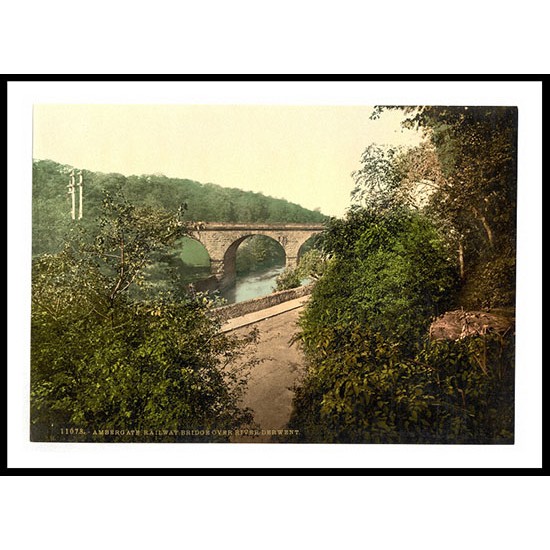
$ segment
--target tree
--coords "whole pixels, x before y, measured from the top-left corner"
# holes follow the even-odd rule
[[[323,222],[327,217],[319,212],[314,212],[284,200],[265,196],[261,194],[226,188],[212,184],[202,184],[187,179],[171,178],[160,175],[124,176],[120,174],[105,174],[82,170],[84,178],[84,218],[76,223],[90,233],[97,232],[97,223],[102,214],[102,188],[114,194],[118,188],[123,189],[128,200],[132,205],[169,210],[176,204],[186,203],[188,207],[187,215],[190,220],[196,221],[282,223],[287,222]],[[33,165],[33,255],[59,252],[67,238],[68,231],[75,225],[71,219],[67,187],[70,171],[74,168],[46,160],[34,160]]]
[[[237,250],[236,263],[237,273],[241,274],[249,272],[254,270],[268,268],[278,264],[284,264],[285,260],[285,255],[284,250],[278,242],[271,238],[260,235],[254,235],[244,240]]]
[[[445,243],[431,222],[419,213],[408,211],[383,212],[363,209],[349,212],[343,220],[332,220],[323,236],[323,253],[330,258],[324,274],[317,283],[304,316],[303,334],[306,339],[310,333],[313,338],[320,327],[345,326],[356,323],[366,326],[404,347],[415,344],[423,337],[431,318],[443,312],[452,301],[456,280],[454,269],[448,260],[448,253]]]
[[[290,268],[285,268],[281,274],[277,276],[276,281],[276,286],[274,292],[279,291],[288,290],[299,287],[301,284],[301,279],[296,269]]]
[[[508,245],[515,228],[517,138],[517,109],[509,107],[408,107],[403,109],[405,117],[402,125],[408,127],[422,127],[427,138],[434,147],[440,163],[442,176],[439,180],[438,191],[433,198],[433,206],[438,206],[442,213],[459,209],[473,220],[481,231],[486,244],[490,249]],[[385,108],[380,106],[375,112],[375,118]]]
[[[299,276],[302,280],[307,279],[316,281],[320,279],[326,271],[328,260],[321,251],[315,248],[312,248],[303,254],[296,269]]]
[[[362,169],[351,173],[355,181],[355,186],[351,194],[352,208],[358,208],[363,207],[381,209],[391,209],[399,200],[398,193],[401,182],[395,161],[401,150],[400,148],[371,144],[366,149],[361,158]]]
[[[304,442],[436,443],[513,443],[514,407],[514,333],[470,335],[455,341],[431,341],[426,330],[435,316],[451,307],[514,305],[516,149],[517,113],[513,108],[403,107],[405,126],[423,127],[426,139],[420,146],[402,151],[370,145],[363,154],[362,167],[355,175],[354,203],[344,220],[331,220],[323,237],[323,251],[330,259],[327,269],[316,285],[301,320],[300,341],[310,364],[307,377],[297,390],[290,427],[299,429]],[[383,107],[374,111],[377,118]]]
[[[328,259],[323,255],[321,251],[316,248],[311,248],[302,255],[296,268],[286,268],[276,279],[276,286],[275,291],[287,290],[293,288],[299,287],[306,282],[316,281],[320,279],[327,269]],[[316,239],[315,243],[319,242]]]
[[[331,220],[322,240],[322,250],[330,259],[325,274],[318,280],[302,318],[299,338],[309,362],[308,374],[297,392],[289,427],[299,429],[304,442],[432,443],[513,443],[514,407],[514,333],[470,335],[455,341],[431,341],[427,330],[434,317],[452,306],[514,305],[516,110],[510,108],[404,107],[404,125],[424,128],[426,139],[419,147],[399,150],[370,145],[362,155],[362,168],[354,174],[356,184],[352,206],[343,220]],[[375,118],[384,108],[376,109]]]
[[[427,141],[422,146],[406,153],[398,161],[402,189],[410,188],[411,182],[424,182],[431,189],[423,209],[448,237],[456,251],[456,256],[464,286],[462,301],[468,307],[513,305],[515,295],[513,274],[515,270],[516,226],[517,109],[510,107],[426,107],[401,107],[404,114],[403,126],[423,129]],[[373,115],[376,119],[386,107],[378,107]]]
[[[427,337],[429,323],[452,303],[457,278],[444,240],[432,222],[421,213],[409,210],[386,211],[354,209],[342,220],[332,220],[323,239],[323,250],[331,256],[325,273],[316,284],[300,321],[301,330],[298,338],[308,360],[308,374],[296,393],[289,427],[300,431],[301,441],[324,443],[513,443],[513,335],[490,334],[453,341],[432,342]]]
[[[93,435],[94,430],[134,430],[143,434],[139,441],[167,441],[190,440],[177,434],[182,430],[232,429],[252,422],[250,412],[241,408],[239,402],[246,381],[241,372],[230,365],[242,348],[254,340],[254,334],[242,340],[220,333],[218,324],[209,314],[212,303],[206,294],[185,295],[176,290],[147,292],[146,268],[154,262],[154,254],[166,248],[186,231],[181,211],[171,215],[164,211],[131,205],[121,194],[106,193],[98,233],[91,235],[76,230],[61,253],[36,257],[33,266],[31,372],[31,435],[35,441],[59,441],[67,438],[61,430],[64,426],[76,427],[83,432],[77,439],[88,441],[110,441],[111,436]],[[171,435],[146,434],[146,430],[172,430]],[[138,299],[130,290],[140,285],[144,290]],[[213,436],[199,441],[223,440],[228,438]]]

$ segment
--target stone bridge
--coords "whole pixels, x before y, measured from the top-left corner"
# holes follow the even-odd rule
[[[256,235],[261,235],[269,237],[280,243],[285,252],[286,260],[286,267],[296,267],[299,259],[301,246],[312,236],[323,231],[324,227],[322,224],[264,224],[199,222],[192,224],[192,230],[190,236],[203,244],[210,256],[212,277],[209,279],[219,288],[224,288],[233,284],[236,278],[236,255],[238,246],[248,237]]]

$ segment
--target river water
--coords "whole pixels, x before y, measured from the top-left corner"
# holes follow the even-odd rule
[[[221,296],[226,299],[229,304],[235,303],[270,294],[276,288],[276,278],[284,269],[284,267],[276,267],[244,275],[237,275],[237,279],[235,285],[226,289],[221,292]]]

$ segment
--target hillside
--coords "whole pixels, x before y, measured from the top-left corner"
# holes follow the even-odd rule
[[[319,212],[310,210],[284,200],[238,189],[226,188],[210,183],[203,184],[189,179],[171,178],[161,175],[126,176],[114,173],[108,174],[83,170],[84,190],[84,201],[82,226],[89,229],[98,219],[103,190],[121,186],[130,202],[175,210],[181,204],[187,204],[186,220],[195,221],[289,223],[323,222],[328,218]],[[50,160],[33,160],[33,255],[58,252],[63,242],[65,233],[71,228],[70,201],[67,191],[71,166],[63,165]]]

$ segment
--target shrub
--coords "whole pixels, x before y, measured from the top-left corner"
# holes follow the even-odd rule
[[[513,399],[514,381],[513,336],[483,335],[457,341],[428,342],[413,358],[403,358],[395,345],[391,345],[379,335],[370,334],[366,337],[363,327],[357,327],[345,335],[338,331],[323,333],[323,343],[318,348],[318,360],[296,393],[293,414],[288,427],[300,430],[301,441],[314,442],[365,443],[513,443],[514,412]]]
[[[130,292],[134,285],[147,290],[146,268],[151,265],[156,254],[186,229],[179,219],[164,212],[136,208],[122,198],[107,195],[97,234],[82,239],[77,233],[60,254],[38,256],[33,263],[31,334],[31,438],[36,441],[62,441],[68,438],[61,428],[71,426],[83,431],[71,440],[94,441],[110,441],[112,436],[93,436],[93,430],[158,430],[227,429],[249,424],[253,420],[250,411],[241,409],[240,400],[246,381],[241,372],[231,367],[232,360],[254,337],[242,339],[220,333],[218,323],[207,314],[211,304],[202,294],[187,296],[177,291],[161,291],[158,284],[141,294]],[[175,441],[178,436],[154,434],[137,441]],[[203,438],[201,442],[223,440],[227,437]]]
[[[299,274],[295,269],[290,268],[286,268],[276,279],[276,286],[275,291],[279,291],[286,290],[298,287],[301,285],[301,278]]]
[[[354,443],[509,443],[513,441],[513,336],[483,335],[456,341],[428,341],[427,335],[430,322],[454,302],[458,279],[444,242],[431,223],[419,214],[405,211],[381,214],[357,211],[329,226],[324,242],[326,252],[333,256],[324,275],[317,283],[301,320],[299,339],[309,363],[309,370],[302,386],[296,390],[293,413],[289,426],[300,431],[302,441]]]

